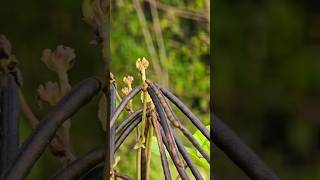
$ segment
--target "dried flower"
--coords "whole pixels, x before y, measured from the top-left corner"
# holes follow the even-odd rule
[[[122,93],[126,95],[127,95],[131,92],[130,91],[128,87],[125,87],[121,89]]]
[[[71,69],[74,63],[75,54],[73,49],[72,48],[63,46],[64,45],[60,45],[53,51],[50,49],[45,49],[43,52],[42,57],[42,61],[46,64],[49,69],[58,73],[65,73],[70,69]]]
[[[142,59],[138,58],[136,62],[136,68],[140,70],[141,71],[143,69],[147,69],[149,65],[149,61],[144,57]]]
[[[52,106],[53,106],[58,102],[61,97],[60,90],[57,82],[46,82],[45,85],[40,85],[37,91],[38,91],[38,94],[41,100],[47,102]]]
[[[134,79],[132,76],[127,76],[123,78],[123,82],[127,84],[129,86],[130,85],[131,86]]]
[[[6,36],[1,34],[0,37],[0,59],[8,59],[10,57],[12,48],[10,41],[6,38]]]
[[[149,65],[149,61],[145,58],[143,57],[142,59],[138,58],[136,62],[136,68],[139,69],[141,77],[142,77],[142,81],[145,82],[146,79],[146,75],[145,71],[148,67]],[[145,83],[143,84],[146,85]],[[145,86],[144,88],[146,88]]]

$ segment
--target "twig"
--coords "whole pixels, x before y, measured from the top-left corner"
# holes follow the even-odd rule
[[[127,137],[133,130],[141,121],[141,116],[138,117],[129,122],[128,126],[124,129],[120,136],[117,137],[115,144],[115,153]]]
[[[196,180],[203,180],[203,179],[201,175],[196,166],[191,159],[183,145],[179,140],[175,134],[174,131],[173,133],[175,140],[176,143],[179,150],[179,151],[186,162],[191,171],[194,176]]]
[[[167,140],[168,144],[168,148],[167,148],[172,159],[177,169],[180,176],[183,180],[187,180],[189,179],[185,171],[184,167],[183,162],[179,156],[177,146],[174,139],[173,134],[171,129],[167,118],[161,105],[159,100],[152,89],[149,87],[147,88],[148,92],[150,95],[152,100],[155,105],[156,110],[160,118],[160,123],[164,131],[166,140]]]
[[[162,167],[165,178],[165,180],[171,180],[171,175],[167,158],[165,152],[164,145],[163,147],[163,142],[159,127],[158,120],[157,122],[157,117],[155,113],[153,113],[152,116],[152,123],[155,130],[156,137],[161,159]]]
[[[149,80],[147,80],[148,85],[153,89],[156,95],[159,99],[162,106],[163,107],[166,114],[171,123],[175,126],[174,127],[178,128],[196,148],[209,163],[210,163],[210,158],[209,156],[197,141],[193,136],[189,130],[178,120],[171,107],[165,98],[161,91],[154,83]]]
[[[91,99],[102,87],[102,82],[95,78],[91,78],[81,82],[74,87],[66,96],[62,98],[56,106],[46,115],[36,128],[31,135],[23,145],[19,153],[7,171],[2,175],[2,179],[24,179],[36,161],[41,155],[47,146],[54,136],[57,130],[62,123],[69,118],[81,108],[84,105],[88,103]]]
[[[111,118],[110,123],[110,127],[112,127],[119,116],[120,114],[126,106],[131,99],[140,92],[141,88],[140,86],[139,86],[135,88],[131,91],[130,92],[127,96],[125,96],[120,104],[117,108],[115,112],[113,117]]]
[[[126,126],[127,126],[129,122],[141,116],[142,115],[142,111],[141,109],[129,115],[126,119],[122,121],[116,129],[116,134],[117,134],[122,131],[123,131]]]
[[[62,162],[68,162],[75,159],[75,157],[69,148],[64,144],[62,139],[61,138],[57,133],[50,143],[49,148],[50,148],[50,152],[55,156],[59,157]],[[29,123],[32,129],[35,129],[39,122],[38,118],[35,115],[31,109],[20,89],[19,92],[20,103],[20,107],[25,116]]]
[[[209,131],[202,123],[192,112],[189,108],[185,105],[174,95],[169,91],[168,90],[157,85],[164,95],[180,109],[191,121],[202,133],[209,141],[210,139],[210,135]]]
[[[74,179],[78,179],[86,172],[87,172],[98,164],[102,162],[103,162],[104,158],[105,158],[106,148],[101,148],[91,151],[85,155],[78,159],[70,163],[64,168],[57,172],[51,179],[54,180],[60,180],[60,179],[64,180]],[[116,138],[115,148],[114,151],[116,152],[123,142],[133,130],[141,121],[141,115],[140,117],[132,121],[131,122],[120,136]]]

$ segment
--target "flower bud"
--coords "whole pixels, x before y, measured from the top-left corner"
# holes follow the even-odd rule
[[[140,70],[140,72],[143,68],[144,70],[148,68],[149,64],[149,61],[145,58],[143,57],[142,59],[138,58],[136,62],[136,68]]]
[[[128,87],[125,87],[121,89],[122,93],[126,95],[127,95],[131,92],[130,91]]]
[[[129,86],[131,86],[134,79],[132,76],[127,76],[123,78],[123,82]]]
[[[50,82],[46,82],[45,85],[40,85],[37,91],[38,91],[38,94],[41,100],[46,102],[53,106],[59,101],[61,94],[60,96],[60,92],[59,88],[58,83],[48,81]]]
[[[49,69],[55,72],[60,73],[65,73],[73,67],[75,55],[76,56],[73,49],[69,47],[64,47],[63,45],[59,45],[53,52],[51,49],[45,49],[43,52],[41,60],[46,64]]]

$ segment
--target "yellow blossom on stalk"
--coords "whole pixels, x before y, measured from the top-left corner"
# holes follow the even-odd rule
[[[121,89],[121,90],[124,95],[128,95],[130,91],[128,87],[125,87]]]
[[[123,78],[123,82],[126,84],[127,84],[129,91],[133,90],[132,89],[132,83],[134,79],[132,76],[127,76]]]
[[[149,61],[145,58],[143,57],[142,59],[138,58],[136,62],[136,68],[140,70],[140,74],[144,83],[145,79],[146,81],[146,74],[145,72],[149,65]]]
[[[146,78],[146,70],[149,66],[149,62],[144,56],[142,59],[140,58],[137,59],[136,64],[136,68],[139,69],[141,77],[142,77],[143,85],[144,88],[146,88],[146,86],[147,86],[145,82]],[[146,94],[146,103],[151,103],[153,107],[153,105],[152,100],[149,94],[147,92]],[[141,96],[141,100],[143,103],[144,98],[142,92]]]

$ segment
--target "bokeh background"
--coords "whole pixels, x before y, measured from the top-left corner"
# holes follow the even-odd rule
[[[283,179],[298,179],[309,180],[320,179],[320,158],[319,154],[320,140],[320,97],[319,93],[320,87],[320,20],[319,1],[314,0],[300,1],[273,0],[265,1],[254,1],[244,0],[240,1],[227,0],[213,2],[212,15],[213,41],[211,45],[213,52],[213,84],[215,94],[213,98],[216,113],[237,132],[239,136],[257,152],[274,170]],[[214,156],[215,163],[213,168],[217,179],[249,179],[218,150]]]
[[[159,36],[156,35],[158,28],[153,25],[154,19],[149,1],[138,1],[145,18],[145,22],[155,49],[156,56],[150,52],[150,45],[147,44],[143,33],[144,29],[138,16],[136,7],[131,0],[112,1],[111,34],[111,70],[119,84],[119,91],[123,87],[122,78],[127,75],[131,75],[135,77],[134,86],[139,84],[138,70],[134,67],[136,59],[140,57],[146,57],[151,64],[147,72],[149,78],[168,88],[184,101],[205,124],[209,125],[209,93],[210,89],[209,76],[209,18],[208,0],[161,0],[162,9],[158,9],[158,17],[164,48],[158,44]],[[28,1],[11,0],[13,1],[1,1],[0,12],[0,33],[5,34],[13,46],[13,51],[20,63],[19,66],[22,72],[24,82],[22,90],[34,112],[40,120],[51,108],[46,104],[40,109],[38,105],[37,92],[39,85],[49,81],[58,81],[56,74],[49,70],[41,61],[42,50],[46,48],[54,49],[60,44],[74,48],[76,55],[76,63],[69,73],[70,82],[73,85],[85,78],[103,74],[99,48],[89,43],[95,38],[89,26],[82,22],[81,1],[66,0]],[[75,155],[80,156],[93,148],[100,147],[104,142],[104,134],[97,116],[99,95],[72,118],[71,135],[71,140]],[[27,179],[46,179],[61,167],[61,163],[47,151],[35,165]],[[134,177],[135,156],[134,143],[135,134],[132,134],[116,155],[122,157],[118,165],[119,170]],[[154,154],[155,158],[152,162],[152,179],[162,179],[158,172],[162,172],[159,159]],[[21,143],[30,135],[31,129],[23,115],[21,121]],[[196,129],[181,114],[177,114],[183,122],[193,133]],[[142,105],[139,97],[134,100],[135,109]],[[183,140],[185,145],[190,146],[187,141]],[[161,68],[160,73],[154,69]],[[209,173],[202,170],[205,175]]]

